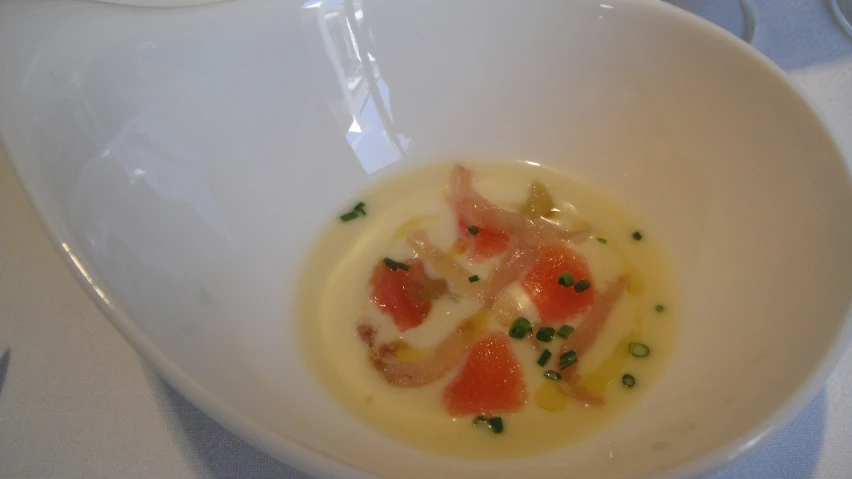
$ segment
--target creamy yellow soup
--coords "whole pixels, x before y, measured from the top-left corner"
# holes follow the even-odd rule
[[[509,339],[526,383],[527,401],[518,412],[499,414],[504,428],[499,434],[484,424],[474,425],[474,416],[451,417],[440,397],[456,372],[421,387],[404,388],[390,385],[370,362],[368,348],[355,329],[366,316],[378,325],[376,341],[384,344],[401,339],[414,348],[428,350],[454,331],[458,323],[482,308],[477,301],[450,294],[436,300],[422,325],[401,333],[371,299],[370,279],[375,266],[385,257],[401,261],[415,256],[404,235],[414,229],[423,229],[436,246],[450,253],[459,234],[456,217],[447,200],[447,183],[455,165],[447,163],[412,171],[379,182],[360,196],[366,215],[345,222],[333,217],[305,261],[299,296],[299,327],[304,353],[312,370],[339,404],[368,426],[406,445],[447,455],[473,459],[509,458],[546,452],[602,432],[653,386],[671,354],[679,310],[666,255],[653,235],[637,219],[590,184],[554,170],[518,162],[463,163],[473,171],[473,188],[487,199],[506,210],[518,211],[528,198],[532,182],[543,183],[553,200],[553,211],[547,219],[567,230],[584,232],[569,245],[587,260],[596,288],[600,289],[620,277],[626,278],[626,291],[620,296],[594,346],[577,362],[578,382],[585,394],[602,398],[606,405],[594,407],[559,393],[553,381],[544,376],[545,370],[558,370],[553,357],[545,368],[536,363],[542,353],[525,340]],[[517,302],[522,316],[537,324],[538,311],[517,282],[505,290]],[[464,253],[453,256],[457,263],[486,282],[499,260],[471,263]],[[649,356],[636,358],[627,345],[632,342],[649,346]],[[508,326],[492,320],[486,325],[491,331],[508,332]],[[557,355],[560,336],[546,346]],[[625,386],[625,373],[635,378],[633,387]],[[582,326],[582,314],[567,323]],[[438,277],[427,263],[428,275]]]

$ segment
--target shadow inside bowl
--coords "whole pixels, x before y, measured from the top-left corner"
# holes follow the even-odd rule
[[[709,477],[708,479],[740,479],[745,477],[783,479],[805,479],[813,477],[823,444],[827,413],[826,391],[824,387],[805,409],[801,411],[794,421],[759,449],[736,463]]]
[[[0,395],[2,395],[3,386],[5,381],[6,376],[10,362],[11,354],[11,348],[6,348],[3,354],[0,358]]]
[[[219,479],[245,478],[250,479],[278,478],[297,479],[310,479],[310,477],[280,462],[242,440],[221,426],[185,398],[149,368],[149,376],[152,388],[158,392],[164,414],[170,419],[177,441],[184,449],[184,454],[195,455],[201,476]],[[826,392],[824,387],[810,404],[802,411],[793,422],[757,451],[706,479],[739,479],[745,477],[783,479],[805,479],[813,476],[823,443],[827,412]]]

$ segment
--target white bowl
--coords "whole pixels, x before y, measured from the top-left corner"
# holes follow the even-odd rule
[[[374,46],[359,58],[374,58],[382,79],[378,86],[394,124],[372,107],[360,112],[365,90],[343,80],[359,56],[343,50],[346,13],[339,4],[248,0],[181,9],[150,9],[64,0],[0,2],[0,134],[12,163],[54,241],[110,320],[168,381],[210,415],[252,443],[307,472],[322,477],[454,478],[687,477],[708,472],[744,454],[787,423],[815,394],[851,338],[848,313],[852,283],[852,186],[840,152],[820,118],[779,70],[744,43],[707,23],[657,1],[555,1],[372,2],[350,13],[369,24]],[[613,427],[583,443],[538,457],[512,461],[470,462],[436,456],[397,445],[344,414],[307,370],[294,335],[293,297],[299,264],[320,229],[391,163],[404,166],[455,155],[536,160],[594,181],[639,214],[670,251],[688,309],[672,364],[642,402]]]

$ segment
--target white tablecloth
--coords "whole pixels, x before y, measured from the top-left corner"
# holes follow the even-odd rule
[[[266,456],[223,429],[165,384],[131,349],[83,293],[53,249],[4,158],[0,152],[0,478],[264,478],[309,479],[302,474]],[[751,0],[758,20],[754,45],[787,71],[799,83],[823,113],[847,152],[852,152],[852,41],[836,25],[825,0]],[[712,479],[852,478],[852,353],[847,353],[823,390],[789,427],[752,455],[718,473]]]

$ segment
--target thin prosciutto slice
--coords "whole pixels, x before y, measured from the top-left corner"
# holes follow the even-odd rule
[[[425,231],[419,229],[410,232],[405,239],[418,257],[427,263],[447,282],[450,292],[479,302],[494,313],[494,320],[499,324],[508,327],[521,313],[518,301],[506,292],[505,288],[524,272],[537,254],[537,249],[529,246],[520,247],[516,250],[506,254],[505,259],[495,271],[488,282],[469,282],[471,272],[457,263],[454,259],[431,243]]]
[[[623,276],[609,284],[603,294],[595,300],[594,304],[586,317],[569,338],[564,341],[560,348],[557,358],[572,350],[577,354],[578,361],[564,369],[560,371],[562,377],[566,382],[571,383],[576,375],[577,365],[592,347],[609,320],[613,308],[624,292],[626,283]]]
[[[522,242],[535,245],[557,240],[570,240],[579,238],[578,233],[568,231],[542,218],[528,218],[518,213],[500,208],[482,196],[472,188],[472,171],[460,165],[455,165],[449,183],[450,203],[458,219],[460,237],[469,243],[468,251],[471,261],[477,262],[498,256],[509,247],[512,239],[516,239]],[[467,230],[468,226],[475,226],[479,232],[474,234]]]
[[[507,328],[512,324],[515,319],[522,315],[520,306],[517,300],[509,294],[504,291],[499,294],[492,305],[492,310],[494,313],[494,318],[495,322]]]
[[[418,258],[423,260],[429,264],[439,276],[446,280],[450,291],[455,294],[480,301],[485,287],[484,283],[480,282],[470,283],[469,278],[473,273],[456,263],[454,259],[431,242],[426,232],[421,229],[410,231],[406,237],[407,243],[414,251]]]
[[[519,243],[509,250],[501,257],[499,266],[494,271],[488,281],[488,284],[484,294],[485,307],[490,307],[497,299],[504,289],[517,280],[534,264],[540,253],[540,249],[527,243]]]
[[[455,331],[451,333],[432,350],[413,360],[404,360],[399,357],[402,350],[409,348],[405,342],[397,341],[387,344],[375,344],[377,327],[368,321],[362,321],[357,328],[358,335],[369,348],[371,364],[389,384],[401,387],[417,387],[429,384],[445,376],[457,368],[467,355],[469,349],[485,334],[487,321],[490,314],[486,311],[481,311],[460,322]]]

